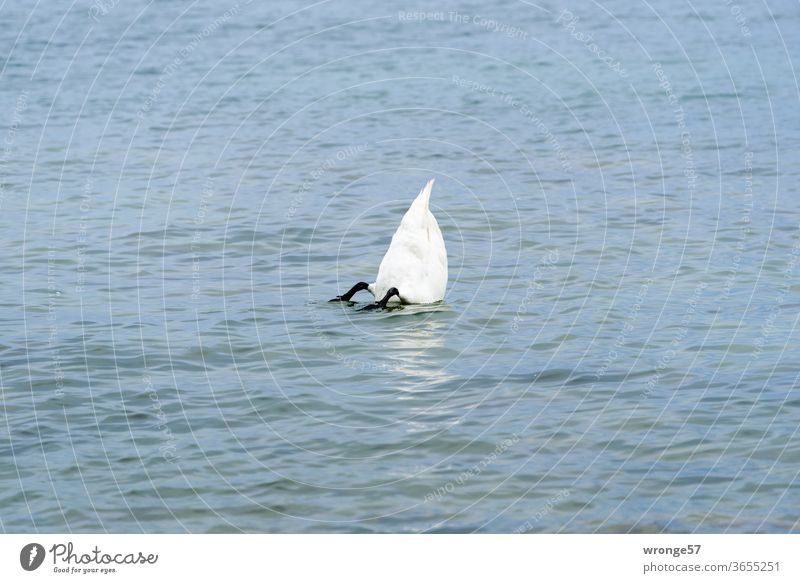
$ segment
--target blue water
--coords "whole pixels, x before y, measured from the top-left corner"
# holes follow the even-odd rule
[[[0,3],[0,219],[2,283],[0,287],[0,529],[10,532],[786,532],[800,529],[800,342],[800,155],[799,99],[800,15],[796,2],[607,2],[570,5],[522,2],[379,5],[363,2],[82,2],[72,3]],[[371,280],[407,205],[431,176],[437,178],[431,202],[449,248],[450,282],[444,303],[384,312],[358,312],[358,306],[326,303],[359,280]]]

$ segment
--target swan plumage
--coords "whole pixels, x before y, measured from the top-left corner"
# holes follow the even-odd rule
[[[334,299],[348,301],[355,292],[367,289],[376,299],[381,308],[388,303],[400,301],[407,304],[429,304],[443,300],[447,286],[448,274],[447,255],[443,237],[437,221],[429,207],[430,198],[434,180],[432,179],[425,185],[404,215],[380,264],[375,282],[371,284],[361,282],[357,284],[347,293]]]

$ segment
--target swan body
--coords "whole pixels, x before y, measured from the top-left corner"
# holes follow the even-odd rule
[[[353,294],[365,288],[378,300],[375,307],[385,307],[387,303],[399,301],[406,304],[428,304],[443,300],[448,278],[447,254],[442,234],[436,219],[430,210],[429,203],[434,180],[432,179],[422,189],[403,217],[380,264],[375,282],[371,284],[360,282],[347,293],[332,300],[349,301]]]

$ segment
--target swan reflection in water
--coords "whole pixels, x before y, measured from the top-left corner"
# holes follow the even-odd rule
[[[397,390],[407,392],[423,392],[436,390],[437,385],[453,379],[458,376],[449,372],[446,366],[450,359],[442,357],[442,352],[445,348],[445,338],[449,325],[440,316],[452,311],[444,302],[435,304],[398,306],[380,315],[388,324],[380,335],[379,345],[382,351],[391,356],[396,374],[392,380]]]

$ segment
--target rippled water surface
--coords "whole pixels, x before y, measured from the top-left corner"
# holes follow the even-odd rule
[[[800,528],[800,418],[798,324],[800,280],[800,126],[797,122],[800,13],[796,2],[611,2],[564,5],[522,2],[384,5],[362,2],[97,2],[0,4],[0,223],[3,282],[0,288],[0,528],[6,531],[246,532],[788,532]],[[450,280],[444,303],[362,313],[360,306],[326,302],[360,280],[371,281],[403,211],[429,177],[437,178],[431,202],[449,248]]]

